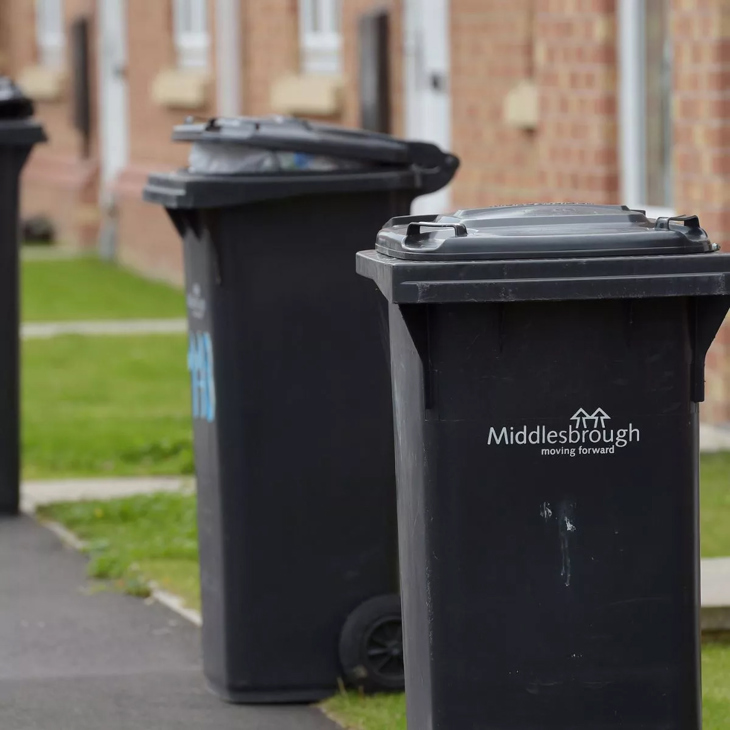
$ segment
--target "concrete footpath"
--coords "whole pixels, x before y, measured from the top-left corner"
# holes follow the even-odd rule
[[[21,327],[21,339],[45,339],[67,335],[102,336],[122,336],[179,334],[187,332],[187,321],[183,319],[141,319],[137,320],[113,320],[23,323]]]
[[[198,629],[157,603],[150,603],[117,593],[91,589],[85,577],[86,557],[64,547],[55,535],[28,517],[0,518],[0,729],[5,730],[218,730],[334,730],[338,727],[312,706],[229,706],[207,692],[201,673]]]

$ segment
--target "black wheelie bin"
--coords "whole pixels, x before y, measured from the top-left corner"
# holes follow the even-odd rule
[[[379,234],[375,250],[358,254],[358,271],[376,281],[389,303],[397,462],[401,587],[405,641],[408,727],[419,730],[699,730],[701,726],[699,647],[698,428],[706,353],[730,306],[730,256],[719,253],[694,215],[650,219],[642,212],[618,206],[538,204],[393,219]]]
[[[414,198],[447,185],[459,162],[433,145],[281,117],[220,119],[177,127],[173,139],[193,143],[187,170],[149,177],[144,199],[164,205],[183,239],[190,342],[188,360],[191,374],[200,543],[204,670],[212,690],[232,702],[314,701],[335,692],[340,677],[366,690],[402,688],[403,681],[395,506],[395,481],[385,307],[374,286],[354,274],[354,254],[372,240],[385,219],[409,210]]]
[[[8,78],[0,76],[0,309],[3,313],[0,322],[0,434],[0,514],[18,514],[20,498],[20,409],[19,294],[19,176],[34,145],[47,139],[40,124],[32,118],[34,112],[33,105]]]

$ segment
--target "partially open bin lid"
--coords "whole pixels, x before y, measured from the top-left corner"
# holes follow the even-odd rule
[[[428,142],[403,140],[386,135],[316,123],[289,117],[239,117],[227,119],[216,118],[204,123],[186,123],[175,128],[172,139],[194,143],[196,165],[171,173],[150,175],[142,196],[146,201],[160,204],[169,209],[212,209],[296,196],[405,191],[415,197],[439,190],[450,182],[459,166],[458,158]],[[274,157],[301,157],[292,167],[272,165],[252,166],[236,165],[252,150]],[[314,160],[325,161],[319,169],[309,164]]]
[[[693,254],[709,252],[717,249],[700,225],[698,217],[693,215],[676,216],[668,218],[648,219],[643,211],[617,206],[561,203],[508,206],[458,211],[450,215],[408,216],[395,218],[388,222],[377,237],[376,250],[382,254],[401,259],[432,261],[472,261],[494,259],[526,259]]]
[[[13,145],[20,146],[31,145],[37,142],[45,141],[46,137],[40,125],[31,119],[34,113],[34,106],[32,101],[26,97],[17,85],[7,77],[0,75],[0,145]]]
[[[27,98],[15,83],[7,77],[0,76],[0,120],[15,119],[25,119],[33,116],[34,112],[33,102]]]
[[[391,165],[404,166],[415,164],[424,168],[443,167],[451,156],[432,143],[402,140],[389,135],[319,123],[292,117],[271,116],[255,117],[214,118],[204,123],[188,123],[175,127],[172,140],[216,144],[237,144],[269,150],[295,152]]]

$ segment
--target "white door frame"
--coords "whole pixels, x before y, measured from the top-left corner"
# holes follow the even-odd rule
[[[621,203],[646,210],[648,217],[671,216],[676,212],[670,208],[646,205],[647,170],[646,165],[646,82],[645,78],[646,68],[646,8],[643,0],[619,0],[617,7],[618,33],[617,37],[619,90],[618,98],[620,181]]]
[[[241,60],[243,56],[242,47],[241,18],[241,0],[216,0],[216,88],[217,116],[237,116],[241,114],[242,106],[241,94],[242,76],[242,69]]]
[[[127,28],[127,0],[97,0],[97,52],[99,132],[100,180],[99,200],[102,218],[99,236],[99,252],[102,257],[110,259],[115,256],[117,231],[117,212],[113,185],[119,174],[129,162],[129,96],[126,76],[128,55]]]
[[[450,0],[403,0],[404,30],[405,135],[410,138],[433,142],[447,152],[451,147],[450,49]],[[446,212],[451,206],[449,187],[418,199],[413,205],[413,213]]]
[[[126,166],[129,158],[129,99],[126,76],[126,70],[128,54],[127,43],[127,0],[97,0],[98,38],[99,119],[101,178],[103,195],[122,169]]]

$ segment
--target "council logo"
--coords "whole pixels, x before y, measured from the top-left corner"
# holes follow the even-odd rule
[[[640,429],[631,423],[615,424],[609,414],[600,407],[593,410],[580,408],[569,418],[567,426],[561,430],[542,425],[534,425],[490,427],[486,446],[510,447],[515,446],[539,446],[541,456],[563,456],[574,457],[578,456],[615,454],[619,450],[640,442]]]

